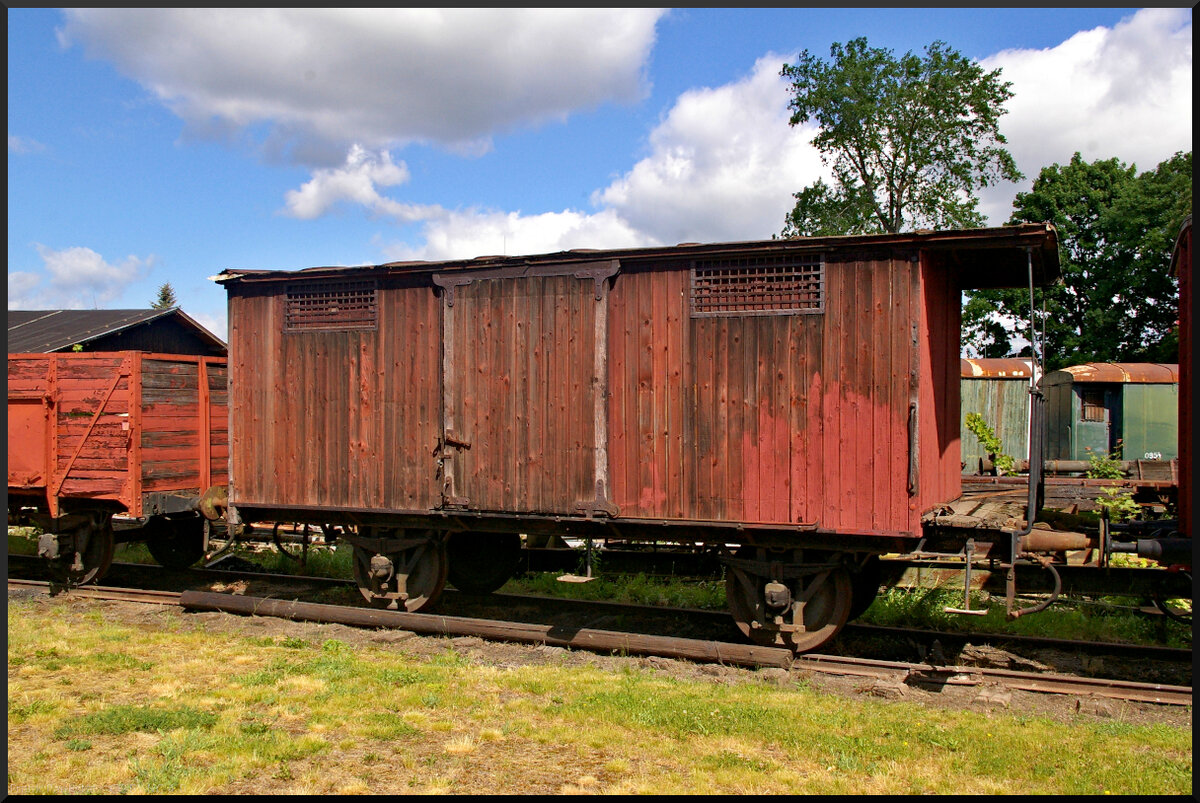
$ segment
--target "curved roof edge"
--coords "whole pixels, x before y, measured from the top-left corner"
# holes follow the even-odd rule
[[[1030,360],[1019,358],[961,358],[961,378],[1001,378],[1028,379],[1032,374],[1032,364]]]
[[[1065,381],[1068,375],[1073,383],[1159,383],[1166,384],[1179,382],[1178,364],[1146,363],[1088,363],[1074,366],[1069,366],[1046,375],[1049,382],[1054,374],[1059,374],[1058,381]]]

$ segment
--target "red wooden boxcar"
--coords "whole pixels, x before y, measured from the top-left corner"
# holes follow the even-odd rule
[[[217,277],[229,293],[232,432],[230,503],[242,520],[288,520],[355,525],[356,575],[368,600],[415,609],[436,597],[447,574],[458,587],[492,587],[507,577],[517,533],[549,533],[741,545],[729,559],[732,609],[743,630],[759,640],[808,648],[829,638],[846,621],[856,574],[873,554],[912,550],[922,534],[922,514],[960,495],[959,412],[960,309],[963,288],[1042,285],[1058,277],[1056,232],[1046,224],[980,230],[715,244],[310,269],[294,272],[230,270]]]
[[[110,520],[114,514],[151,519],[149,526],[135,533],[146,540],[156,558],[165,564],[189,563],[200,557],[204,527],[194,511],[196,502],[208,488],[228,484],[227,366],[225,358],[125,352],[9,354],[8,363],[8,494],[11,520],[30,520],[46,529],[38,550],[68,567],[71,579],[82,583],[102,575],[111,560],[114,539]]]

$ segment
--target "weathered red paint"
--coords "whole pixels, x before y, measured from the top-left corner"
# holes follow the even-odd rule
[[[969,286],[1027,286],[1027,253],[1033,254],[1038,284],[1057,276],[1057,245],[1052,227],[1031,225],[979,231],[633,249],[285,272],[228,272],[221,277],[230,297],[230,361],[234,393],[231,504],[257,512],[293,510],[332,520],[365,512],[430,515],[430,527],[459,510],[486,524],[488,516],[606,517],[620,521],[717,522],[776,526],[794,533],[803,524],[827,533],[919,533],[921,514],[960,495],[959,347],[961,290]],[[690,299],[690,267],[696,259],[774,255],[822,254],[825,288],[822,310],[695,314]],[[288,286],[350,279],[375,281],[376,324],[337,331],[285,331]]]
[[[225,358],[126,352],[10,354],[8,361],[8,484],[10,497],[57,516],[66,509],[98,504],[136,516],[144,515],[144,495],[157,492],[197,496],[210,487],[227,483],[228,449],[227,382]]]

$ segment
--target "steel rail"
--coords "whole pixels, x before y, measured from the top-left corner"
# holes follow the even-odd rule
[[[185,590],[180,599],[181,607],[191,610],[214,610],[242,614],[271,616],[293,620],[338,623],[361,627],[404,629],[419,633],[456,636],[471,635],[509,641],[541,644],[594,651],[660,656],[738,665],[790,668],[794,657],[789,650],[762,646],[639,634],[623,632],[420,613],[413,613]]]
[[[179,605],[180,592],[100,586],[79,586],[70,589],[70,595],[105,600],[138,602],[167,605]],[[31,580],[8,578],[8,588],[47,590],[52,595],[59,593],[57,585],[47,581]]]
[[[1099,697],[1172,705],[1193,705],[1193,692],[1191,687],[1092,678],[991,668],[906,663],[814,654],[798,655],[792,667],[818,671],[829,674],[871,677],[915,685],[982,685],[994,683],[1010,688],[1034,692]]]
[[[1141,645],[1113,642],[1076,641],[1028,635],[971,631],[941,631],[850,622],[843,629],[844,634],[875,635],[930,640],[939,639],[945,644],[967,641],[977,644],[1007,645],[1081,652],[1091,655],[1111,655],[1120,657],[1192,662],[1192,650],[1158,645]],[[717,624],[731,620],[728,611],[687,608],[676,608],[603,600],[582,600],[535,594],[497,594],[493,597],[512,603],[553,604],[562,608],[595,608],[617,613],[657,615],[675,614],[708,619]],[[113,563],[112,569],[140,574],[204,575],[251,581],[262,580],[303,583],[319,586],[340,586],[353,587],[354,582],[348,579],[249,571],[216,567],[168,570],[156,565],[124,563]],[[10,571],[20,565],[26,571],[26,564],[17,560],[26,556],[10,555]],[[443,597],[449,601],[461,593],[447,588]],[[39,566],[45,560],[31,557],[28,566]]]
[[[1170,705],[1192,705],[1193,697],[1189,687],[988,668],[909,663],[816,654],[792,655],[790,651],[768,647],[606,631],[403,612],[281,600],[211,592],[187,591],[181,593],[93,586],[70,589],[73,595],[100,599],[181,606],[188,610],[210,610],[319,622],[336,622],[360,627],[393,628],[443,635],[481,635],[489,638],[597,651],[650,655],[741,665],[802,669],[828,674],[873,677],[913,685],[982,685],[990,683],[1032,692],[1101,697]],[[9,588],[51,589],[50,582],[10,579]]]

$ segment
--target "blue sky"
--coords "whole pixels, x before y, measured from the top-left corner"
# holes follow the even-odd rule
[[[1041,168],[1080,153],[1087,159],[1116,157],[1146,170],[1191,144],[1191,9],[1024,9],[771,9],[396,11],[368,10],[8,9],[8,308],[147,308],[161,283],[170,282],[185,312],[226,337],[225,294],[209,277],[227,268],[281,269],[600,248],[768,238],[780,230],[794,193],[825,173],[809,142],[815,129],[788,126],[787,91],[778,69],[802,50],[825,56],[831,44],[859,36],[902,55],[940,39],[1013,83],[1014,96],[1000,125],[1027,181],[988,189],[980,205],[995,226],[1007,220],[1014,193],[1026,189]]]

